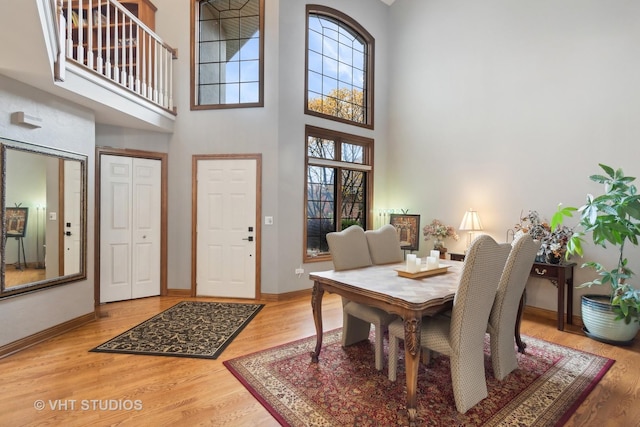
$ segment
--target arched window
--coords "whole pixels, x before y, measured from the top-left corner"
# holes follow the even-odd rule
[[[263,107],[263,88],[264,0],[192,0],[191,89],[191,109],[231,108],[236,107]]]
[[[373,129],[373,67],[374,39],[362,26],[346,15],[336,10],[318,5],[307,5],[307,28],[305,113]]]

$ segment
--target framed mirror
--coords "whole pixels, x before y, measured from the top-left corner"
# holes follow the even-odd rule
[[[79,280],[86,279],[86,263],[87,167],[87,156],[6,139],[0,138],[0,161],[1,171],[0,194],[2,226],[0,233],[0,299]]]

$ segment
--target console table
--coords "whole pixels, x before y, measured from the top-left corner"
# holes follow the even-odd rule
[[[550,280],[557,288],[557,329],[563,332],[565,323],[565,304],[566,306],[566,324],[573,324],[573,271],[576,263],[553,264],[540,262],[534,262],[530,272],[530,276]],[[450,259],[456,261],[463,261],[465,256],[458,253],[450,253]],[[520,324],[521,313],[519,313],[517,323]],[[522,299],[521,304],[520,311],[524,308]],[[567,288],[566,295],[566,303],[565,300],[565,284]]]

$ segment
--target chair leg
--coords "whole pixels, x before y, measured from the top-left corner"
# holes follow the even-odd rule
[[[383,341],[385,332],[388,329],[384,326],[376,323],[375,328],[375,366],[376,370],[380,371],[383,369],[384,347]]]
[[[451,377],[454,394],[454,398],[458,412],[465,413],[472,407],[488,396],[484,366],[484,355],[482,354],[450,355],[451,371]]]
[[[364,321],[345,312],[343,316],[342,346],[345,347],[367,339],[369,338],[371,323]]]
[[[490,334],[491,360],[495,378],[501,381],[509,375],[514,370],[518,368],[518,364],[516,354],[514,338],[513,334],[503,334],[507,336],[500,336],[500,332]]]
[[[395,336],[389,333],[389,348],[388,377],[390,381],[396,381],[397,375],[398,355],[399,339]]]

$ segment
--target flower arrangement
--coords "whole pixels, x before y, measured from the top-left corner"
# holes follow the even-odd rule
[[[457,241],[459,237],[455,230],[452,226],[448,225],[444,225],[440,220],[434,219],[431,223],[427,225],[423,228],[423,232],[425,241],[430,239],[432,236],[435,240],[434,249],[440,249],[444,248],[443,244],[443,240],[447,238],[451,238]]]
[[[552,231],[551,227],[548,222],[542,219],[537,211],[529,211],[526,216],[521,216],[519,223],[515,225],[516,232],[529,233],[536,240],[541,241],[541,247],[537,255],[536,261],[556,263],[560,262],[565,256],[567,249],[567,244],[573,233],[573,228],[566,226],[562,226],[558,227]]]

